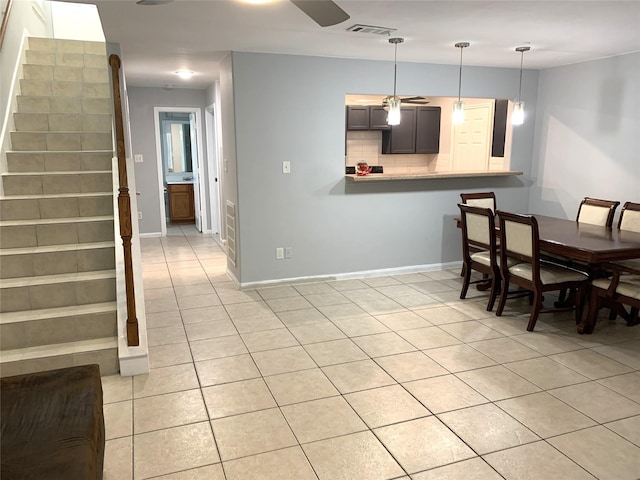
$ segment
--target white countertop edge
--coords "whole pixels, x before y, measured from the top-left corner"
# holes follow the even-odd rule
[[[459,172],[454,172],[413,173],[370,174],[365,176],[358,176],[354,174],[348,174],[344,176],[348,182],[366,182],[387,181],[410,180],[430,179],[451,178],[495,177],[498,176],[515,176],[522,175],[523,171],[487,171]]]

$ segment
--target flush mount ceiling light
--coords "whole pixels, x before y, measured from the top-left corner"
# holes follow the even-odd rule
[[[138,0],[135,4],[146,6],[162,5],[165,4],[172,2],[174,0]]]
[[[464,104],[461,100],[461,90],[462,68],[462,61],[463,49],[469,46],[469,42],[460,42],[455,44],[455,48],[460,48],[460,56],[459,79],[458,99],[453,105],[452,120],[453,124],[459,124],[463,123],[464,119]]]
[[[525,102],[521,100],[522,79],[523,73],[523,58],[524,52],[529,51],[531,47],[529,46],[523,46],[517,47],[514,50],[521,53],[520,76],[519,83],[518,99],[514,104],[511,120],[513,125],[522,125],[524,122],[524,108]]]
[[[397,73],[397,45],[404,42],[403,38],[395,37],[397,38],[391,38],[387,41],[394,45],[394,80],[393,95],[385,97],[383,101],[388,107],[387,123],[390,125],[400,125],[401,113],[400,109],[401,105],[401,99],[396,95]]]
[[[187,80],[194,76],[194,72],[192,71],[184,70],[180,70],[175,72],[181,79],[183,79]]]

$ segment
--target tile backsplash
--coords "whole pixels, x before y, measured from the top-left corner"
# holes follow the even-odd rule
[[[432,154],[382,154],[382,131],[348,131],[346,142],[346,166],[353,166],[362,161],[366,162],[370,165],[382,165],[385,173],[422,173],[448,169],[449,165],[448,159],[443,163],[442,155]]]

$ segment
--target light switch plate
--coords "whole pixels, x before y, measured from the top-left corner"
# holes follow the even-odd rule
[[[134,154],[134,162],[137,163],[142,163],[143,161],[143,155],[141,154]]]
[[[285,174],[290,174],[291,172],[291,162],[289,161],[283,161],[282,164],[282,173]]]

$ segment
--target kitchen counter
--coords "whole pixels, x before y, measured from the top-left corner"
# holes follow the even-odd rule
[[[426,180],[448,178],[464,178],[487,177],[512,176],[522,175],[523,171],[476,171],[470,172],[450,171],[448,172],[416,173],[398,173],[376,174],[371,174],[364,176],[358,176],[354,174],[346,174],[345,178],[347,182],[369,182],[392,181],[415,180]]]

